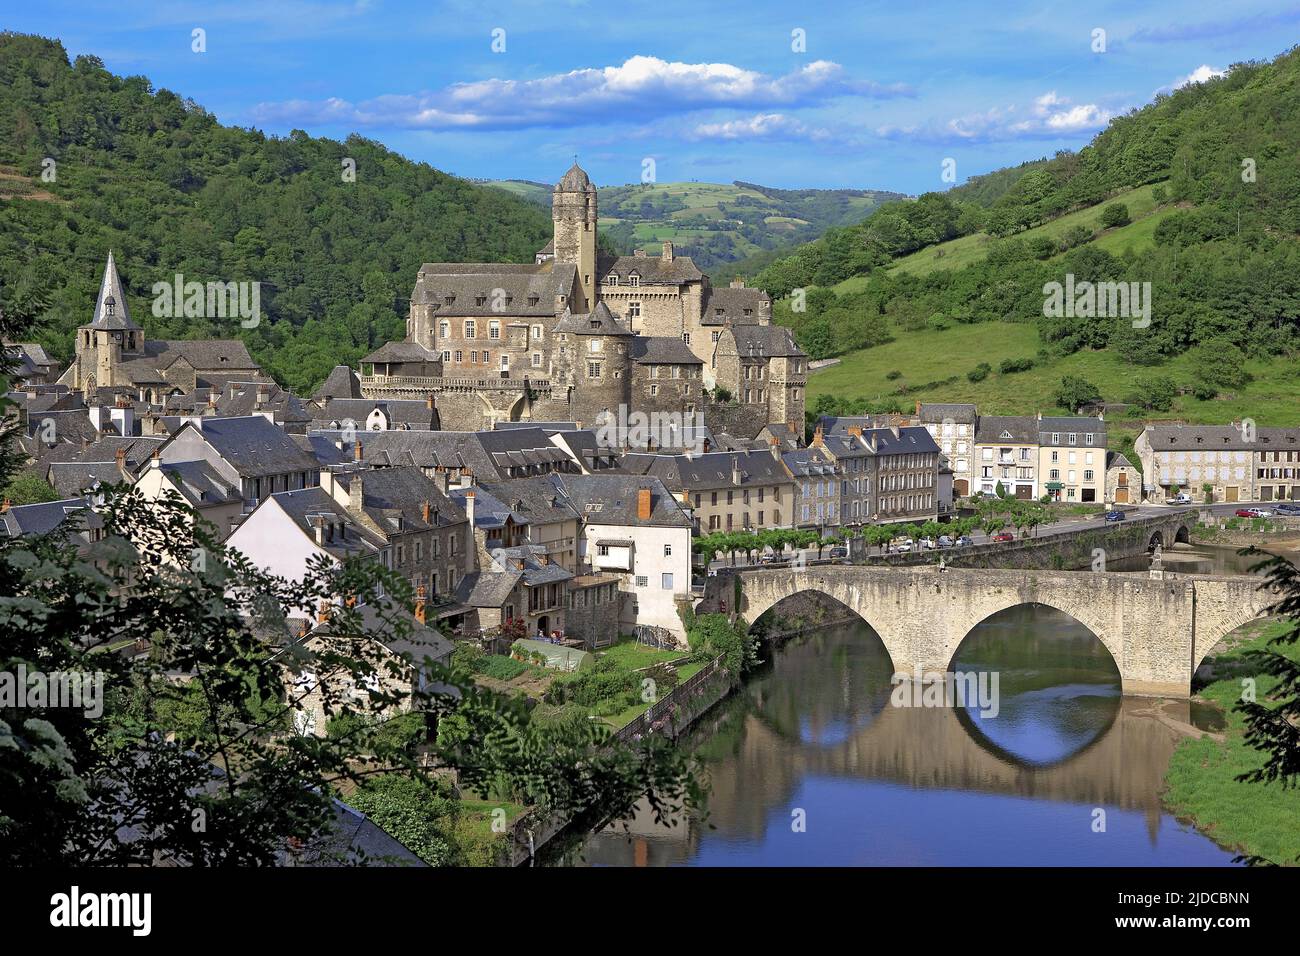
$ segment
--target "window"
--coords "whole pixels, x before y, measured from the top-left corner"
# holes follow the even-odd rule
[[[1071,445],[1077,445],[1077,433],[1069,433],[1068,438],[1068,443]]]
[[[510,362],[509,356],[507,353],[503,353],[500,358],[500,368],[502,372],[509,372]],[[485,362],[486,360],[486,352],[485,354]]]
[[[531,363],[533,367],[541,367],[542,363],[542,354],[538,352],[533,352],[531,358]]]
[[[475,301],[476,306],[480,307],[486,304],[486,296],[476,296]]]
[[[589,379],[597,379],[601,378],[601,363],[597,362],[588,362],[588,375]]]
[[[476,321],[472,319],[468,319],[464,321],[464,337],[469,338],[476,338]]]
[[[482,360],[485,365],[491,364],[490,352],[486,350],[482,351]]]
[[[691,341],[690,332],[685,332],[682,336],[684,343],[689,346]]]
[[[498,340],[500,337],[500,320],[491,320],[489,324],[489,338],[493,340]]]
[[[442,338],[446,338],[450,337],[450,321],[442,320],[439,325],[439,336]]]
[[[658,396],[658,385],[653,383],[650,387],[650,392],[651,396]]]
[[[672,544],[664,544],[664,557],[672,557]]]
[[[478,360],[478,354],[477,350],[471,350],[469,354],[470,356],[470,364],[477,364]]]
[[[597,547],[598,556],[604,557],[608,557],[610,549],[608,545],[604,544],[599,544]]]
[[[648,586],[648,577],[639,575],[635,577],[635,586],[643,588]]]
[[[618,275],[614,273],[609,273],[604,279],[604,284],[612,286],[619,286],[619,279]]]
[[[452,354],[450,350],[443,350],[442,355],[442,361],[447,362],[451,360]]]
[[[540,297],[534,295],[528,297],[528,306],[537,306],[540,301]]]
[[[628,285],[632,287],[639,287],[640,283],[640,276],[634,272],[628,276]]]
[[[673,574],[670,572],[664,572],[661,576],[661,588],[665,590],[673,590]]]
[[[628,311],[627,313],[629,318],[639,318],[641,315],[641,302],[637,301],[628,303]]]
[[[543,326],[539,325],[533,325],[531,329],[531,336],[534,341],[540,341],[543,336]]]
[[[455,362],[459,364],[463,362],[463,354],[464,354],[462,350],[455,350]]]
[[[1052,433],[1051,438],[1051,443],[1054,445],[1060,445],[1060,433]]]
[[[603,351],[603,339],[597,337],[589,340],[589,352],[594,353],[599,353]]]

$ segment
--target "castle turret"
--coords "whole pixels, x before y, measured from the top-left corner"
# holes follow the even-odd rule
[[[596,271],[597,192],[586,173],[575,163],[555,187],[553,195],[553,234],[554,262],[575,265],[585,301],[570,304],[575,313],[589,312],[597,302]]]

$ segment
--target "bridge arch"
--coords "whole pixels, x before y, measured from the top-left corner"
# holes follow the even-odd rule
[[[1093,610],[1088,601],[1080,601],[1068,593],[1050,595],[1037,592],[1027,601],[1023,594],[1005,590],[988,595],[984,600],[976,602],[972,615],[983,615],[974,620],[968,618],[952,631],[950,640],[955,639],[945,654],[945,670],[952,670],[956,656],[962,645],[977,627],[996,615],[1018,607],[1040,606],[1049,608],[1065,615],[1086,629],[1106,651],[1117,673],[1121,672],[1121,662],[1123,653],[1122,636],[1111,633],[1107,620]]]

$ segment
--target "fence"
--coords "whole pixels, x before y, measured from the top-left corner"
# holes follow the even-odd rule
[[[653,704],[642,714],[619,730],[615,735],[616,739],[624,743],[632,742],[654,731],[656,722],[665,721],[662,725],[666,731],[665,735],[671,739],[677,736],[689,726],[694,716],[686,708],[692,696],[713,678],[723,671],[723,656],[719,655],[700,670]],[[674,708],[682,708],[685,718],[678,727],[678,719],[669,716]]]

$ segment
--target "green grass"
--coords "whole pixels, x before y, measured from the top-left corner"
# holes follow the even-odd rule
[[[622,667],[637,669],[650,666],[656,663],[677,660],[687,656],[688,652],[680,650],[664,650],[650,647],[630,639],[624,639],[600,653],[599,657],[613,659]]]
[[[1095,232],[1102,230],[1100,220],[1104,206],[1117,202],[1125,203],[1132,221],[1129,225],[1108,231],[1092,242],[1116,254],[1131,246],[1136,249],[1151,243],[1156,223],[1174,210],[1167,208],[1158,210],[1152,194],[1154,184],[1122,192],[1101,203],[1062,216],[1044,224],[1016,234],[1014,238],[1030,241],[1039,237],[1057,239],[1076,226],[1082,225]],[[985,258],[990,245],[998,241],[985,233],[976,233],[923,249],[897,260],[892,269],[914,275],[923,275],[941,269],[958,269]],[[853,277],[835,286],[836,292],[855,291],[865,285],[866,277]]]
[[[1055,409],[1052,396],[1064,374],[1079,376],[1095,384],[1108,401],[1122,401],[1150,376],[1168,376],[1181,386],[1191,383],[1193,368],[1187,356],[1180,356],[1154,368],[1129,365],[1110,351],[1083,351],[1042,363],[1035,356],[1041,344],[1033,324],[987,322],[955,325],[948,329],[896,330],[893,342],[841,356],[841,363],[811,374],[808,381],[808,408],[823,394],[849,398],[886,399],[903,384],[915,387],[957,376],[954,383],[919,389],[897,398],[907,411],[915,401],[975,402],[983,414],[1031,414]],[[1271,361],[1251,360],[1246,364],[1254,379],[1231,399],[1198,400],[1188,394],[1179,397],[1171,411],[1153,417],[1184,419],[1193,423],[1222,423],[1250,416],[1260,425],[1289,426],[1300,424],[1300,360],[1279,358]],[[1005,375],[995,371],[1004,358],[1035,357],[1035,368]],[[983,361],[995,368],[984,381],[971,383],[965,374]],[[887,380],[886,373],[896,369],[904,374],[897,380]],[[1130,420],[1111,419],[1116,426]]]
[[[622,728],[645,712],[651,705],[647,703],[639,703],[610,716],[602,718],[616,730]],[[687,663],[678,668],[679,682],[684,682],[700,670],[704,665],[696,663]]]
[[[1243,717],[1233,709],[1242,691],[1241,678],[1254,675],[1254,668],[1243,660],[1244,650],[1263,648],[1268,639],[1278,633],[1283,626],[1275,622],[1229,652],[1215,656],[1213,663],[1221,678],[1203,688],[1198,695],[1215,703],[1224,711],[1227,723],[1223,744],[1208,738],[1181,741],[1174,753],[1166,774],[1165,804],[1180,817],[1193,820],[1199,828],[1225,847],[1293,866],[1300,857],[1300,789],[1283,790],[1277,783],[1269,785],[1237,782],[1236,776],[1261,766],[1265,755],[1245,744]],[[1256,688],[1260,700],[1265,700],[1275,681],[1270,677],[1260,677]],[[1300,645],[1278,649],[1294,658],[1300,655]]]

